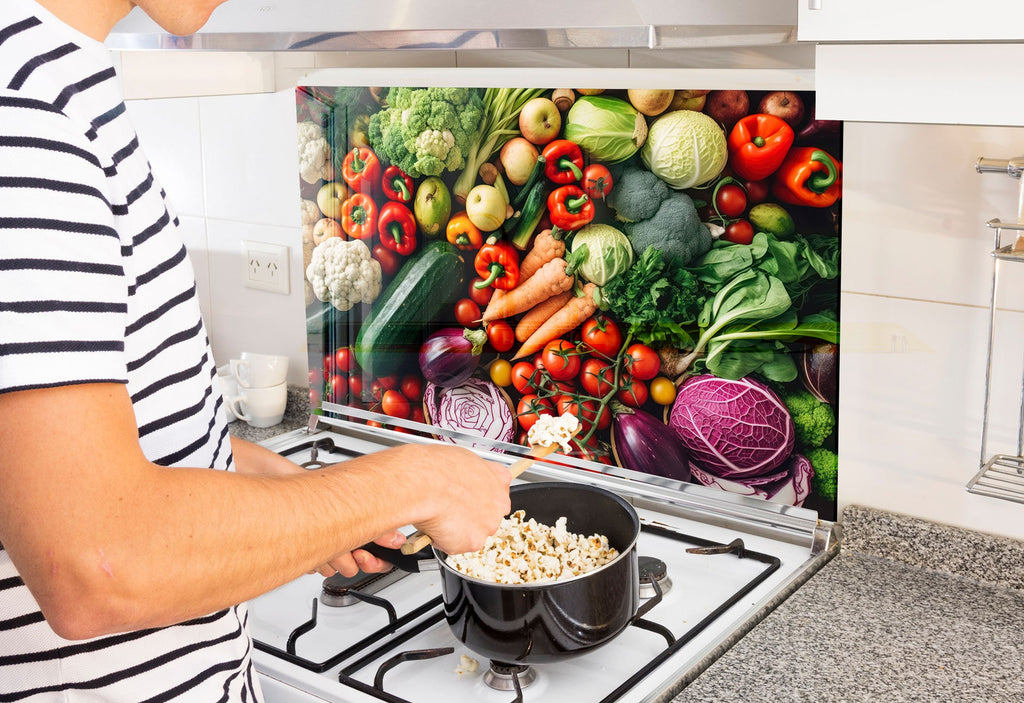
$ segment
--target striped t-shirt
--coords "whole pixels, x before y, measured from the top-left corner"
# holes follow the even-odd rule
[[[1,0],[0,5],[0,393],[99,382],[124,383],[132,399],[143,453],[157,465],[232,469],[229,436],[214,382],[216,371],[197,301],[194,274],[177,229],[178,223],[150,169],[128,117],[107,48],[66,25],[31,0]],[[65,641],[51,630],[6,552],[0,548],[0,703],[11,701],[258,701],[245,608],[238,606],[174,626],[79,641]]]

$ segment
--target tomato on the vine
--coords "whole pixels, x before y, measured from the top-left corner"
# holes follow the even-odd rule
[[[673,403],[677,394],[677,390],[675,384],[668,378],[664,376],[658,376],[650,381],[649,387],[650,397],[654,402],[660,405],[666,406]]]
[[[572,415],[578,418],[581,416],[580,400],[569,394],[562,394],[554,397],[555,410],[558,415]]]
[[[332,402],[339,402],[343,400],[348,393],[349,387],[348,380],[344,375],[338,374],[334,374],[330,376],[327,388],[329,394],[328,399]]]
[[[403,395],[411,401],[417,401],[422,398],[423,390],[423,379],[418,376],[412,374],[402,377],[399,388]]]
[[[492,381],[500,387],[506,387],[512,383],[512,366],[510,362],[504,359],[494,359],[489,366],[489,374]]]
[[[748,200],[747,195],[743,188],[734,183],[729,183],[718,188],[715,194],[715,206],[720,215],[729,218],[733,218],[738,217],[744,213],[746,209]]]
[[[614,357],[618,352],[624,339],[617,324],[608,317],[602,315],[589,318],[582,325],[582,342],[595,351],[609,357]]]
[[[478,276],[473,278],[468,287],[469,297],[482,308],[489,303],[495,289],[489,285],[482,288],[478,288],[474,285],[485,280]]]
[[[454,310],[455,318],[458,323],[464,327],[470,328],[474,328],[480,325],[481,311],[480,306],[473,300],[469,298],[462,298],[456,302]]]
[[[526,361],[522,361],[515,364],[511,367],[511,383],[520,394],[530,394],[535,392],[534,384],[539,383],[539,374],[534,364]]]
[[[527,431],[531,428],[541,414],[553,414],[553,408],[549,399],[545,398],[541,398],[534,394],[527,394],[522,397],[517,406],[517,417],[521,428]]]
[[[635,343],[626,349],[626,369],[632,377],[645,381],[654,378],[660,370],[660,359],[655,351],[645,344]]]
[[[409,399],[398,390],[390,389],[384,392],[381,402],[381,407],[384,413],[390,416],[405,419],[409,417],[411,409]]]
[[[357,374],[353,374],[348,377],[349,390],[355,399],[361,399],[363,391],[363,380],[361,376]]]
[[[625,405],[638,408],[646,402],[649,396],[648,386],[638,378],[633,378],[628,385],[624,386],[616,395],[616,398]]]
[[[414,421],[422,423],[425,422],[425,417],[423,407],[421,404],[414,404],[411,408],[410,415],[410,419]]]
[[[751,223],[745,219],[739,219],[732,222],[727,225],[721,239],[738,244],[750,244],[754,236],[754,229]]]
[[[339,372],[346,373],[351,373],[355,368],[355,364],[352,352],[349,347],[340,347],[335,351],[334,358],[335,367]]]
[[[497,320],[486,325],[486,330],[489,342],[494,349],[499,352],[504,352],[510,350],[515,342],[514,330],[506,320]]]
[[[583,424],[589,428],[595,424],[598,429],[605,429],[611,424],[611,413],[606,404],[598,414],[599,402],[589,399],[582,402],[580,419]]]
[[[400,381],[397,376],[383,376],[378,379],[383,389],[387,390],[390,389],[396,389],[399,387]]]
[[[587,394],[596,397],[602,397],[612,390],[614,382],[614,367],[604,360],[596,358],[590,358],[583,362],[580,375],[580,385]]]
[[[572,343],[564,339],[556,339],[547,343],[542,354],[543,365],[553,380],[560,381],[567,381],[573,378],[579,373],[581,362],[579,354]]]

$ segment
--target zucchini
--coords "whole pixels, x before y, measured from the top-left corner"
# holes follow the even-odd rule
[[[514,199],[511,203],[515,210],[520,210],[523,206],[528,196],[543,172],[546,159],[541,153],[537,159],[527,179],[516,195]]]
[[[385,290],[374,303],[372,309],[359,330],[353,350],[359,366],[372,377],[390,376],[405,368],[416,364],[424,330],[454,298],[463,286],[465,262],[457,248],[445,240],[431,241],[406,261]]]
[[[530,239],[533,233],[545,212],[548,193],[547,181],[541,181],[534,184],[514,222],[507,231],[511,241],[517,249],[524,250],[529,246]]]

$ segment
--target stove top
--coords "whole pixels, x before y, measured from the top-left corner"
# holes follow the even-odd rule
[[[642,525],[637,545],[641,571],[641,617],[606,644],[585,654],[524,669],[488,661],[468,648],[449,629],[442,606],[440,576],[438,571],[345,577],[304,576],[250,602],[249,621],[256,648],[255,659],[268,703],[311,701],[389,701],[397,703],[461,700],[509,703],[513,701],[667,701],[720,655],[723,642],[751,627],[830,558],[839,546],[834,527],[804,509],[783,507],[661,479],[651,482],[629,471],[620,476],[539,462],[518,481],[570,480],[599,486],[624,496],[636,509]],[[329,464],[399,442],[428,440],[333,420],[320,421],[319,426],[282,435],[263,444],[300,464]],[[508,462],[516,457],[489,453],[487,458]]]

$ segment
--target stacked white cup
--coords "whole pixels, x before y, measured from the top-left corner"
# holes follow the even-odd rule
[[[230,375],[226,381],[222,380],[229,388],[225,393],[225,405],[228,413],[256,428],[270,427],[281,422],[286,408],[288,356],[241,352],[240,358],[229,360]],[[229,391],[232,383],[237,386],[235,392]]]

